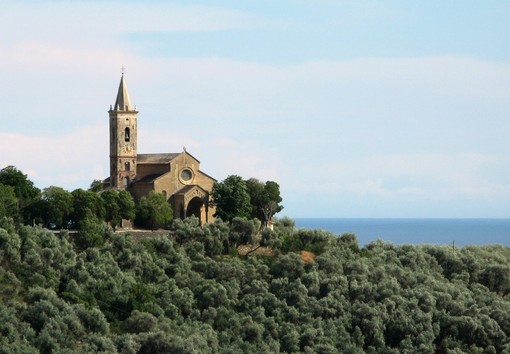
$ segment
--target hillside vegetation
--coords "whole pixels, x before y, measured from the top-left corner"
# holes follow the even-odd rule
[[[81,237],[64,233],[57,235],[41,227],[15,226],[11,219],[0,219],[0,353],[279,353],[497,353],[510,351],[510,249],[501,246],[467,247],[456,250],[443,246],[397,246],[377,241],[361,249],[354,235],[335,236],[324,231],[298,230],[288,218],[277,222],[274,230],[255,236],[249,220],[239,221],[235,227],[220,221],[200,227],[196,219],[176,220],[169,234],[135,241],[132,236],[115,233],[103,223],[88,228],[81,238],[94,237],[103,240],[97,243],[75,242]],[[235,249],[246,239],[258,245],[271,245],[272,252],[238,255]]]

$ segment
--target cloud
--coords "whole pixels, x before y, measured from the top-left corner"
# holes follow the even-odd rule
[[[192,132],[183,131],[178,133],[151,128],[139,131],[139,153],[176,152],[181,152],[183,147],[201,162],[201,170],[220,181],[232,174],[239,175],[245,178],[255,177],[262,180],[278,180],[281,163],[277,152],[269,146],[265,146],[256,140],[248,141],[241,141],[219,136],[213,136],[206,140],[198,140],[192,136]]]
[[[510,183],[504,181],[510,180],[510,172],[506,172],[504,176],[500,175],[502,166],[510,167],[510,158],[499,156],[467,153],[457,154],[425,154],[407,153],[407,154],[371,156],[357,159],[348,159],[331,163],[327,169],[328,174],[321,178],[320,183],[310,184],[312,190],[319,195],[346,195],[364,197],[368,195],[382,200],[393,201],[419,200],[425,202],[444,200],[477,198],[486,200],[510,198]],[[311,179],[316,176],[313,165],[306,169],[302,179]]]
[[[108,148],[105,139],[98,139],[98,135],[108,137],[105,133],[106,126],[84,126],[63,135],[45,136],[30,136],[21,134],[5,133],[0,133],[0,149],[3,153],[0,157],[0,167],[12,165],[24,172],[40,189],[53,185],[71,189],[80,188],[87,188],[94,179],[106,178],[108,172],[107,164]],[[104,160],[98,160],[97,156],[102,156]]]
[[[66,2],[26,3],[8,1],[4,4],[0,27],[8,31],[9,35],[5,38],[7,42],[25,40],[29,38],[44,42],[51,40],[70,43],[75,42],[94,42],[103,44],[115,39],[119,40],[118,35],[125,33],[155,31],[214,31],[252,27],[256,25],[255,19],[247,13],[241,11],[215,6],[188,4],[118,2],[114,1],[100,2]]]
[[[137,33],[150,33],[143,40],[161,44],[151,33],[178,31],[204,32],[264,26],[264,20],[247,12],[211,6],[121,3],[51,3],[25,5],[11,1],[0,16],[0,29],[5,34],[0,45],[0,58],[2,130],[0,134],[1,166],[11,164],[23,170],[42,187],[54,184],[68,188],[87,187],[93,179],[104,178],[108,172],[108,140],[105,109],[114,101],[122,63],[127,67],[127,78],[132,100],[140,110],[140,152],[182,152],[182,146],[199,159],[205,172],[220,180],[230,174],[278,181],[291,204],[285,209],[296,214],[307,215],[327,204],[334,209],[334,202],[355,205],[361,215],[368,204],[392,203],[393,210],[400,210],[413,203],[432,206],[436,203],[454,201],[469,204],[509,201],[510,195],[508,184],[510,167],[505,152],[509,151],[510,126],[507,107],[510,100],[510,63],[456,56],[384,57],[298,61],[291,65],[260,63],[255,59],[235,60],[227,56],[155,57],[134,47],[131,38]]]

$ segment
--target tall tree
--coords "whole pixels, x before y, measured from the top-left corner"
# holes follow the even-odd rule
[[[42,202],[42,206],[44,209],[44,222],[46,226],[52,226],[56,228],[60,228],[68,226],[67,223],[73,211],[73,195],[69,192],[60,187],[51,186],[44,189],[41,196]]]
[[[101,193],[101,197],[103,201],[105,209],[106,220],[114,229],[121,224],[122,219],[130,220],[134,218],[135,214],[135,205],[132,196],[126,190],[118,191],[113,189],[109,189]]]
[[[136,207],[132,196],[129,192],[125,190],[122,190],[118,192],[118,203],[119,207],[120,215],[123,219],[132,220],[135,218]]]
[[[151,191],[149,195],[141,198],[137,207],[137,221],[145,226],[149,226],[154,231],[155,226],[168,224],[173,219],[173,211],[164,194]]]
[[[91,191],[87,191],[82,189],[77,189],[72,192],[73,200],[73,212],[71,216],[71,222],[72,226],[76,227],[85,217],[90,217],[89,212],[94,216],[100,221],[105,220],[105,210],[103,201],[101,197],[96,193]]]
[[[262,221],[262,224],[267,227],[272,218],[276,213],[280,212],[283,208],[280,204],[282,200],[278,183],[272,181],[268,181],[264,183],[255,178],[251,178],[246,181],[247,188],[250,198],[252,217],[255,217]]]
[[[113,189],[109,189],[100,194],[104,204],[106,221],[111,225],[114,230],[121,222],[121,218],[119,205],[118,200],[118,192]]]
[[[241,217],[249,218],[251,209],[250,202],[250,195],[248,194],[248,190],[244,181],[240,176],[232,175],[226,178],[223,182],[215,183],[212,190],[213,203],[216,207],[216,213],[214,216],[231,223],[236,216]]]
[[[40,194],[40,190],[34,186],[33,182],[28,179],[27,175],[24,174],[19,170],[13,166],[8,166],[0,170],[0,183],[14,187],[15,194],[17,198],[19,198],[21,206],[37,198]]]
[[[89,191],[95,192],[99,192],[103,190],[104,188],[103,182],[100,180],[93,180],[89,188]]]
[[[30,204],[39,199],[40,194],[40,190],[34,186],[33,182],[28,179],[27,175],[24,174],[14,166],[8,166],[0,170],[0,184],[13,187],[15,195],[18,200],[17,205],[18,210],[15,216],[17,215],[26,222],[30,221],[28,216],[29,214],[27,208]]]
[[[14,187],[6,185],[0,184],[0,217],[7,216],[12,217],[17,213],[18,200],[15,194]]]

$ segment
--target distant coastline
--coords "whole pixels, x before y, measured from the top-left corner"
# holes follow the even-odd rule
[[[372,241],[381,240],[395,244],[426,244],[451,245],[454,241],[456,246],[499,244],[510,247],[510,218],[399,218],[294,218],[297,228],[322,229],[337,234],[352,233],[356,235],[360,244],[364,246]]]

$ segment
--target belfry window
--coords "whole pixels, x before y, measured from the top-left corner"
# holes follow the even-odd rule
[[[125,142],[129,142],[130,140],[130,130],[129,128],[125,128]]]
[[[125,169],[126,171],[130,171],[130,163],[129,162],[125,162]]]
[[[129,177],[124,177],[123,181],[123,185],[125,188],[128,187],[129,183]]]

